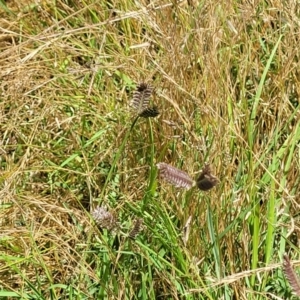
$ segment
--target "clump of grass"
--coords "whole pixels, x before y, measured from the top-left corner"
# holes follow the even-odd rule
[[[48,299],[84,298],[103,299],[127,298],[163,299],[253,299],[288,298],[289,294],[278,268],[276,253],[298,246],[291,234],[298,210],[297,196],[300,191],[299,143],[300,139],[298,73],[299,67],[298,40],[299,6],[293,2],[283,6],[277,1],[260,2],[255,5],[249,1],[239,2],[155,2],[125,0],[97,1],[55,1],[29,5],[24,1],[1,1],[0,48],[1,73],[0,128],[0,207],[1,297]],[[134,242],[105,230],[98,232],[89,213],[97,206],[117,211],[120,228],[130,228],[129,215],[143,216],[143,225],[147,230],[140,231],[140,221],[133,227],[132,237],[139,237]],[[214,161],[213,172],[206,165],[194,183],[191,175],[164,163],[159,171],[170,183],[188,189],[182,193],[176,189],[158,189],[155,162],[170,161],[186,170],[199,170],[203,161]],[[112,227],[116,220],[106,216],[111,211],[104,211],[99,220],[101,227]],[[285,265],[287,280],[294,285],[291,266],[287,261]],[[132,123],[127,107],[131,100],[136,118]],[[190,188],[194,184],[207,193],[196,193]],[[144,82],[132,93],[139,78],[145,78]],[[140,116],[148,118],[134,130]],[[161,117],[153,123],[159,109]],[[189,217],[194,220],[188,227]]]

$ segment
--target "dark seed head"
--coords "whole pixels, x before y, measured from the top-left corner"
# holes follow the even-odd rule
[[[160,177],[176,187],[179,187],[189,189],[193,186],[193,181],[187,173],[172,166],[162,162],[157,164],[158,170],[159,168],[159,173]]]
[[[153,91],[153,87],[148,84],[144,83],[140,83],[137,87],[133,94],[133,97],[131,102],[131,106],[139,113],[148,108],[149,102]]]
[[[157,107],[155,106],[153,107],[149,107],[143,110],[139,115],[141,117],[145,118],[149,118],[149,117],[153,118],[159,115],[159,112]]]
[[[146,85],[148,84],[143,82],[139,84],[138,83],[137,90],[138,92],[142,92],[150,88],[151,90],[152,88],[148,85]]]
[[[139,234],[142,229],[143,219],[139,218],[135,220],[135,222],[134,226],[131,231],[130,230],[129,236],[131,239],[135,239],[138,234]]]
[[[92,215],[97,225],[102,228],[107,228],[105,229],[111,230],[117,227],[117,220],[113,214],[109,211],[107,209],[105,206],[97,206],[92,213]]]
[[[206,178],[205,178],[199,181],[198,179],[197,182],[197,187],[201,190],[206,191],[212,189],[218,182],[218,180],[216,178],[208,177]]]
[[[197,187],[201,190],[206,191],[211,189],[215,186],[216,186],[219,181],[216,177],[211,174],[211,170],[209,165],[207,164],[206,164],[203,169],[198,178],[196,182]]]
[[[285,275],[285,276],[290,284],[294,293],[298,296],[300,296],[300,285],[299,278],[294,270],[291,262],[287,254],[284,254],[283,259],[283,271]]]

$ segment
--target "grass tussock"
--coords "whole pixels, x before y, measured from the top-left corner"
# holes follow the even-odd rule
[[[300,162],[299,154],[300,128],[299,96],[300,92],[299,60],[300,6],[297,2],[205,1],[48,1],[36,2],[11,0],[0,2],[0,255],[0,297],[32,299],[290,299],[292,291],[282,272],[280,261],[286,251],[291,257],[298,257]],[[190,188],[194,178],[199,188],[179,189],[160,181],[157,166],[160,161],[173,168],[176,180],[185,180]],[[180,170],[185,170],[186,177],[178,179]],[[205,165],[209,160],[214,173]]]

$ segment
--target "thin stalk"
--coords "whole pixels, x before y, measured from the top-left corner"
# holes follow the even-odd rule
[[[102,190],[101,197],[102,199],[109,181],[111,180],[112,175],[115,168],[116,164],[120,158],[122,153],[123,153],[125,145],[128,139],[130,134],[134,127],[136,123],[139,118],[139,116],[137,116],[134,120],[130,128],[127,132],[116,154],[115,154],[113,162],[109,171],[104,185]]]
[[[249,169],[250,174],[254,174],[253,153],[253,147],[256,136],[255,124],[258,107],[264,84],[269,70],[274,57],[282,38],[281,34],[278,40],[273,49],[265,67],[256,93],[250,117],[248,129],[249,156]],[[252,215],[252,223],[253,227],[252,240],[252,257],[251,268],[256,269],[258,265],[258,254],[260,235],[260,207],[256,199],[257,191],[257,187],[251,188],[251,194],[249,192],[250,200],[253,204]],[[251,279],[251,285],[254,286],[255,284],[256,275],[253,275]],[[253,181],[252,180],[253,176],[249,176],[249,180]]]

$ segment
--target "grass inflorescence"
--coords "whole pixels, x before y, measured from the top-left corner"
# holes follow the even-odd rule
[[[300,178],[299,41],[300,5],[296,2],[267,1],[254,3],[250,1],[134,1],[130,0],[92,1],[35,1],[0,1],[0,122],[0,257],[0,299],[49,299],[289,299],[300,291],[297,273]]]

